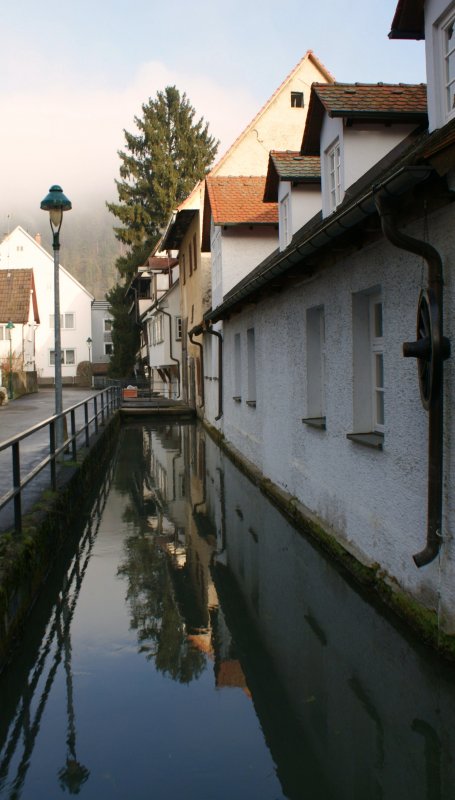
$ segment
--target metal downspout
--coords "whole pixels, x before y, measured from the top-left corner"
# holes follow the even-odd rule
[[[223,415],[223,345],[223,339],[220,332],[207,327],[205,332],[218,338],[218,415],[214,418],[217,422]]]
[[[200,348],[201,379],[201,402],[198,408],[202,408],[205,404],[205,398],[204,375],[204,366],[203,347],[202,343],[194,341],[193,336],[197,335],[198,336],[203,334],[204,330],[201,324],[192,328],[187,334],[189,339],[192,344]]]
[[[169,333],[170,337],[169,341],[170,347],[170,358],[173,362],[177,364],[178,374],[177,373],[178,388],[178,392],[177,399],[180,398],[180,361],[173,356],[172,349],[172,319],[171,315],[159,306],[158,307],[159,311],[169,319]]]
[[[440,369],[441,373],[439,386],[429,405],[428,478],[427,522],[427,540],[425,548],[413,556],[415,564],[420,567],[431,563],[439,553],[442,541],[443,444],[443,368],[441,362]],[[437,328],[434,334],[441,346],[441,361],[449,356],[450,346],[443,336],[443,277],[442,260],[437,250],[430,244],[407,235],[397,229],[393,204],[384,193],[378,193],[375,197],[376,208],[379,214],[384,235],[391,243],[401,249],[419,255],[426,261],[428,268],[428,287],[433,292],[438,313]],[[416,343],[403,343],[403,353],[406,357],[417,355]]]

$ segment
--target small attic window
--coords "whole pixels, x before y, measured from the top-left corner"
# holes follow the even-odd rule
[[[291,92],[291,107],[294,108],[303,108],[304,106],[304,96],[303,92]]]

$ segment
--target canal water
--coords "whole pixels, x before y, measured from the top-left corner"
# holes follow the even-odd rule
[[[27,624],[27,635],[0,677],[0,798],[46,800],[79,794],[83,798],[137,800],[244,800],[444,800],[455,797],[455,668],[442,664],[359,594],[301,533],[297,532],[223,454],[196,424],[128,424],[122,429],[117,450],[94,496],[81,503],[80,523],[73,531]]]

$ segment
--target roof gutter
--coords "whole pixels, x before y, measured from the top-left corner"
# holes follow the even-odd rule
[[[383,190],[387,195],[398,196],[407,191],[415,185],[426,180],[433,171],[432,167],[426,166],[404,166],[392,175],[371,188],[357,200],[340,211],[333,214],[300,244],[291,248],[259,274],[251,276],[249,280],[231,293],[221,305],[205,315],[204,319],[213,322],[220,320],[226,317],[234,306],[265,285],[273,278],[283,274],[292,266],[313,255],[321,248],[329,242],[356,225],[362,220],[376,212],[374,197],[378,191]]]
[[[190,341],[193,345],[197,346],[200,350],[201,378],[200,386],[201,402],[199,406],[201,409],[205,404],[205,398],[204,375],[204,365],[203,346],[201,342],[194,341],[194,336],[199,336],[203,334],[204,330],[203,325],[197,325],[192,328],[187,334]]]

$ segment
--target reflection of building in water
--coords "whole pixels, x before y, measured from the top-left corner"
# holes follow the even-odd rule
[[[159,428],[145,428],[143,435],[144,456],[148,466],[144,473],[142,505],[147,515],[147,530],[154,535],[155,544],[167,554],[174,596],[184,625],[187,639],[192,648],[214,660],[217,687],[236,687],[246,690],[246,682],[239,661],[234,654],[230,635],[219,606],[218,597],[212,577],[211,566],[219,537],[218,527],[220,522],[218,487],[223,475],[215,466],[217,484],[211,478],[211,468],[207,463],[206,440],[204,432],[196,425],[183,426],[171,422]],[[213,448],[209,449],[213,460]]]

